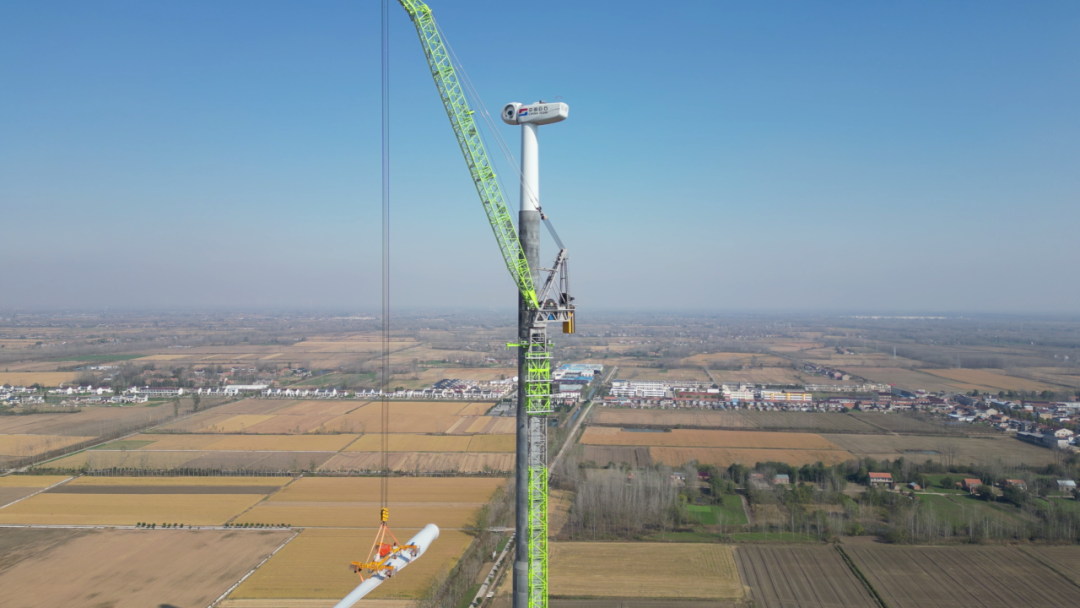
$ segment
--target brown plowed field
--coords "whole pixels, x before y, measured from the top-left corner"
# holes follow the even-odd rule
[[[290,416],[284,415],[276,415],[264,422],[259,423],[249,428],[247,432],[258,434],[303,434],[312,432],[339,416],[339,414],[311,414],[302,416],[294,415]]]
[[[849,416],[873,426],[874,430],[869,432],[876,432],[882,429],[896,433],[933,435],[942,434],[954,434],[943,424],[935,424],[901,414],[889,414],[869,412],[851,412]],[[963,424],[962,427],[977,428],[972,425]]]
[[[120,428],[132,428],[153,420],[161,420],[166,415],[171,415],[171,411],[165,412],[157,408],[149,408],[138,406],[124,407],[84,407],[73,413],[34,414],[0,417],[0,434],[62,435],[67,436],[100,436],[103,431],[107,433]]]
[[[1025,552],[1034,557],[1039,561],[1049,564],[1055,570],[1068,578],[1080,587],[1080,546],[1033,546],[1022,548]]]
[[[392,433],[445,433],[461,418],[455,415],[421,414],[391,414],[388,431]],[[357,433],[377,433],[381,431],[382,425],[380,416],[377,410],[370,410],[371,405],[364,408],[333,419],[319,427],[316,431],[334,433],[340,432]]]
[[[956,446],[956,464],[969,464],[999,461],[1013,465],[1024,464],[1042,466],[1053,462],[1054,455],[1051,450],[1019,441],[1015,438],[1002,436],[977,438],[904,435],[868,435],[839,434],[823,436],[828,440],[860,457],[894,460],[902,456],[906,459],[922,462],[928,459],[939,461],[939,452],[946,446]]]
[[[443,473],[448,472],[472,473],[495,472],[508,472],[513,470],[515,455],[511,453],[476,453],[400,452],[389,455],[388,462],[390,469],[397,472]],[[332,457],[318,468],[322,471],[372,471],[381,470],[381,454],[374,452],[342,452]]]
[[[741,579],[750,589],[755,605],[764,608],[825,608],[854,607],[877,608],[878,604],[850,569],[836,550],[830,546],[766,546],[740,545],[735,551]]]
[[[738,431],[675,429],[668,432],[643,432],[623,431],[617,434],[602,433],[594,433],[590,426],[583,435],[579,443],[594,445],[648,446],[659,447],[705,447],[812,450],[841,450],[838,446],[818,435],[807,433],[787,433]]]
[[[549,544],[550,564],[550,596],[576,597],[688,598],[714,600],[736,600],[744,598],[744,590],[739,580],[731,545],[666,543],[619,543],[555,542]]]
[[[412,434],[388,434],[387,439],[389,452],[467,452],[471,437],[464,436],[427,435]],[[380,451],[383,438],[381,434],[369,434],[361,437],[347,448],[347,452],[371,452]]]
[[[827,465],[839,464],[855,458],[850,452],[835,450],[773,449],[694,448],[651,447],[649,451],[652,460],[672,466],[679,466],[694,460],[701,464],[707,464],[722,468],[726,468],[736,463],[752,466],[759,462],[783,462],[793,466],[800,466],[820,461]]]
[[[955,382],[954,386],[970,390],[976,388],[982,390],[990,389],[1027,391],[1058,390],[1059,387],[1041,382],[1005,375],[991,370],[979,369],[928,369],[922,371]]]
[[[844,548],[864,575],[891,608],[951,608],[961,606],[978,606],[988,608],[1014,608],[1020,606],[1076,606],[1079,590],[1065,579],[1019,549],[1010,547],[913,547],[878,545],[851,545]]]
[[[713,429],[781,430],[841,433],[845,432],[862,433],[882,432],[880,430],[845,413],[797,412],[766,412],[735,410],[664,410],[608,408],[594,408],[590,423],[598,425],[633,427],[673,427]]]
[[[230,599],[261,598],[322,598],[337,600],[344,596],[358,584],[358,579],[347,567],[349,562],[366,559],[372,540],[373,530],[306,529],[258,570],[230,595]],[[444,529],[437,540],[421,559],[394,577],[391,584],[380,585],[364,602],[381,598],[416,598],[426,587],[433,576],[445,567],[451,568],[472,539],[462,532]],[[394,529],[400,541],[407,541],[419,529],[399,526]],[[287,607],[298,604],[283,604]]]
[[[584,446],[583,460],[595,462],[598,466],[605,466],[610,463],[620,464],[627,463],[637,467],[647,467],[654,463],[647,447],[596,446],[592,445]]]
[[[143,608],[149,606],[206,607],[293,534],[289,531],[138,530],[43,530],[8,528],[0,530],[0,586],[3,590],[3,604],[12,608],[39,606],[85,606],[119,608]]]
[[[389,451],[394,452],[513,452],[515,448],[515,438],[511,435],[432,435],[410,434],[390,434],[388,437]],[[346,448],[346,452],[376,452],[381,450],[381,434],[370,434],[361,437]]]
[[[316,468],[334,456],[335,452],[263,452],[217,451],[89,450],[40,465],[40,470],[71,470],[81,468],[84,464],[91,469],[128,468],[147,470],[171,470],[186,468],[206,470],[255,471],[273,472],[288,471],[297,471]]]

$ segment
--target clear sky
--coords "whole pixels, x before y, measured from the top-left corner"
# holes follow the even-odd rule
[[[1080,306],[1080,2],[571,2],[543,4],[431,0],[433,12],[491,112],[507,101],[562,100],[571,106],[569,121],[541,129],[541,199],[572,255],[572,281],[580,307],[602,309],[1077,312]],[[379,293],[379,1],[299,1],[82,2],[0,2],[0,307],[376,307]],[[514,294],[405,11],[392,3],[393,296],[395,305],[412,308],[513,306]],[[500,133],[517,153],[518,129],[500,124]],[[517,183],[504,179],[507,200],[516,212]]]

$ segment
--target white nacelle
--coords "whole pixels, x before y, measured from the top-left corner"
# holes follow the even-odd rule
[[[555,103],[538,102],[530,105],[525,105],[518,103],[510,103],[505,106],[502,112],[502,118],[507,124],[516,125],[529,124],[542,125],[555,123],[565,120],[568,116],[569,109],[567,104],[559,102]]]

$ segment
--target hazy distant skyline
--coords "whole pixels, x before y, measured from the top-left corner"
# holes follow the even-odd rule
[[[571,251],[572,284],[580,307],[600,310],[1077,312],[1080,208],[1080,5],[1069,3],[780,4],[587,2],[534,11],[492,2],[432,2],[431,7],[490,112],[509,102],[560,98],[571,106],[569,121],[541,129],[541,200]],[[0,201],[5,223],[0,249],[0,308],[265,308],[375,310],[379,292],[379,2],[142,2],[0,3]],[[406,14],[392,2],[393,302],[403,308],[510,308],[515,297]],[[504,193],[516,213],[518,189],[502,161]],[[519,140],[516,128],[498,127],[516,155]]]

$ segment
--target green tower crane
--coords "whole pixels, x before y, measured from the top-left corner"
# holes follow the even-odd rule
[[[574,333],[574,302],[569,293],[566,250],[554,232],[560,251],[539,292],[520,240],[510,215],[459,77],[429,7],[419,0],[398,0],[413,22],[422,44],[431,73],[508,270],[518,289],[522,308],[518,343],[509,345],[519,349],[519,406],[527,417],[527,425],[518,424],[518,523],[516,533],[519,544],[524,543],[527,561],[527,572],[521,579],[515,570],[514,608],[548,608],[547,499],[548,495],[547,442],[547,414],[552,412],[550,381],[551,377],[550,344],[547,335],[547,323],[561,322],[564,333]],[[523,502],[527,512],[523,519],[520,512]],[[526,446],[523,460],[522,441]]]

